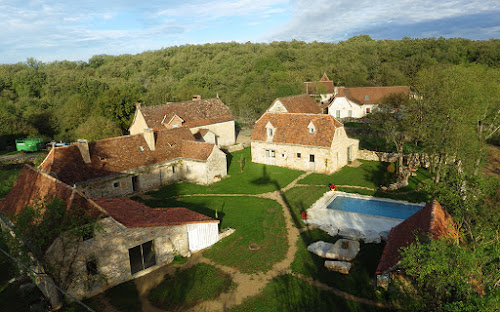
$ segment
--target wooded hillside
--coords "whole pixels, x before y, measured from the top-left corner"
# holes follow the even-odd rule
[[[87,62],[58,61],[50,63],[43,63],[31,58],[24,63],[0,66],[0,149],[13,144],[13,139],[29,135],[68,141],[83,137],[91,140],[126,133],[134,112],[134,103],[141,102],[145,105],[156,105],[171,101],[189,100],[193,94],[199,94],[204,98],[219,96],[229,106],[239,122],[251,124],[270,104],[275,97],[303,93],[303,81],[318,81],[324,72],[339,86],[370,86],[413,85],[420,71],[436,65],[471,64],[481,64],[486,67],[500,68],[500,40],[474,41],[463,39],[415,39],[405,38],[399,41],[387,40],[376,41],[365,35],[355,37],[340,43],[273,42],[269,44],[235,43],[222,43],[173,47],[131,55],[110,56],[106,55],[95,55]]]

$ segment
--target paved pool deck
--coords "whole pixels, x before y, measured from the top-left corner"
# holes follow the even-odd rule
[[[328,191],[307,210],[307,220],[309,224],[318,226],[327,225],[340,229],[354,229],[363,233],[374,231],[378,233],[384,232],[388,232],[394,227],[401,223],[404,219],[391,218],[375,216],[365,214],[327,209],[326,206],[333,200],[335,196],[340,195],[356,198],[365,199],[374,199],[382,201],[399,203],[413,205],[420,205],[423,207],[425,203],[418,204],[395,200],[362,195],[335,191]]]

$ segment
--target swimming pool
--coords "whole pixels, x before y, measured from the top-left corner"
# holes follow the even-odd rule
[[[336,195],[326,208],[339,211],[343,211],[363,214],[384,217],[399,219],[406,219],[422,208],[422,206],[382,200],[362,198],[358,198],[341,195]]]

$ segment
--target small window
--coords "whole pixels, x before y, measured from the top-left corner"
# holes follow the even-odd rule
[[[369,96],[367,95],[365,95],[365,100],[369,100]]]
[[[273,129],[271,128],[267,128],[267,136],[269,137],[273,137]]]
[[[339,118],[340,118],[340,110],[336,110],[336,117]]]
[[[286,156],[283,152],[282,154],[282,158],[285,158]]]
[[[309,162],[315,162],[315,155],[311,154],[309,160]]]
[[[352,117],[352,110],[348,110],[348,117]]]
[[[175,166],[172,166],[172,173],[175,173]]]
[[[309,130],[309,134],[314,134],[314,128],[310,127]]]
[[[118,188],[120,186],[120,182],[119,181],[115,181],[114,183],[113,181],[113,186],[114,188]]]
[[[371,108],[367,107],[366,110],[366,114],[370,114],[371,112]]]
[[[275,158],[275,151],[273,150],[266,150],[266,157]]]
[[[301,153],[297,153],[296,156],[296,157],[300,159],[301,157]]]
[[[144,148],[141,146],[138,147],[141,152],[144,152]]]
[[[87,274],[90,275],[98,275],[97,263],[96,260],[91,260],[86,262],[86,266]]]

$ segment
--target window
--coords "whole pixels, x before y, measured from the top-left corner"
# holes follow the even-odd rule
[[[365,95],[365,100],[369,100],[369,96],[367,95]]]
[[[366,110],[366,114],[372,113],[371,112],[371,108],[367,107]]]
[[[309,128],[309,134],[314,134],[314,128],[310,127],[312,128]]]
[[[340,110],[336,110],[336,117],[339,118],[340,118]]]
[[[119,181],[115,181],[114,183],[113,181],[113,187],[116,188],[120,186],[120,182]]]
[[[352,110],[348,110],[348,117],[352,117]]]
[[[273,150],[266,150],[266,157],[271,158],[275,158],[275,151]]]
[[[286,156],[283,152],[282,154],[282,158],[286,158]]]
[[[267,128],[267,136],[269,137],[273,137],[273,129],[271,128]]]
[[[309,162],[315,162],[315,155],[311,154],[309,158]]]
[[[132,275],[138,272],[148,268],[156,264],[155,253],[153,244],[153,240],[129,249],[129,256],[131,272]]]
[[[86,262],[86,266],[87,274],[90,275],[98,275],[97,263],[95,259]]]
[[[297,153],[296,155],[298,159],[299,158],[300,160],[301,156],[301,153]]]
[[[172,173],[175,173],[175,166],[172,166]]]

